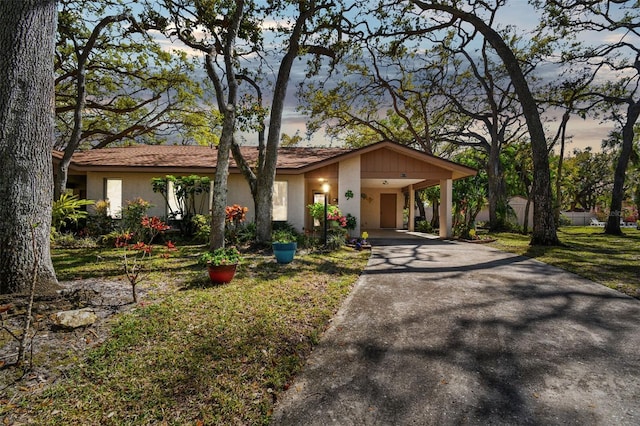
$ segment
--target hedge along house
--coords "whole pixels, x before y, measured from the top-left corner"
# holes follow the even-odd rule
[[[401,229],[403,225],[403,209],[406,198],[413,207],[415,190],[437,185],[441,185],[440,220],[440,237],[447,238],[452,236],[452,181],[477,174],[474,169],[394,143],[385,141],[357,149],[302,147],[280,148],[274,190],[274,220],[287,221],[299,230],[312,229],[314,224],[306,206],[315,202],[324,202],[323,183],[329,183],[328,199],[330,204],[337,204],[344,215],[349,213],[359,220],[353,235],[359,235],[362,230],[387,229]],[[152,203],[151,215],[167,216],[169,209],[163,197],[152,190],[151,179],[156,177],[194,175],[214,177],[217,152],[215,147],[140,145],[77,152],[73,157],[69,169],[69,188],[82,198],[110,201],[110,214],[116,218],[125,202],[139,197]],[[233,160],[229,171],[227,204],[238,204],[249,207],[248,220],[253,220],[254,206],[249,187]],[[245,146],[241,149],[247,161],[256,162],[257,148]],[[409,208],[408,230],[412,231],[414,223],[414,208]],[[198,213],[207,214],[212,201],[208,199],[199,204],[205,207]],[[54,152],[53,161],[59,161],[62,153]]]

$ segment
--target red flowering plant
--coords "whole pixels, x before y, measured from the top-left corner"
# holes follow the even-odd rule
[[[133,299],[134,303],[137,303],[137,296],[136,287],[142,277],[143,267],[143,261],[152,255],[153,246],[152,243],[154,238],[171,228],[157,217],[151,217],[145,216],[141,219],[142,235],[148,235],[148,242],[140,241],[133,242],[135,238],[135,234],[130,232],[126,232],[122,234],[116,239],[115,246],[122,249],[123,253],[123,264],[125,274],[131,286]],[[175,251],[177,246],[172,242],[167,240],[166,249],[170,251]],[[160,255],[165,258],[169,257],[169,252],[165,252]]]
[[[225,211],[226,218],[225,223],[225,239],[228,244],[233,245],[241,243],[239,235],[242,231],[243,225],[246,219],[246,213],[248,212],[248,208],[237,204],[230,206],[226,206]]]
[[[341,215],[340,211],[338,209],[337,213],[328,213],[327,216],[327,220],[330,221],[334,221],[338,222],[340,227],[344,227],[343,228],[347,226],[347,220],[346,216]]]
[[[338,222],[339,226],[343,228],[347,228],[348,220],[347,216],[343,215],[338,206],[329,205],[327,209],[327,221],[333,221]]]
[[[249,208],[241,206],[237,204],[230,206],[226,206],[225,210],[226,218],[227,222],[232,224],[237,227],[246,220],[246,214]]]

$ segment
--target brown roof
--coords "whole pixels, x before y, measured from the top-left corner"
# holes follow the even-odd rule
[[[129,147],[107,148],[76,152],[72,158],[71,168],[78,170],[95,169],[145,168],[200,169],[215,169],[218,150],[214,147],[172,145],[138,145]],[[279,148],[277,165],[278,169],[297,169],[341,155],[352,150],[341,148],[289,147]],[[241,147],[243,156],[253,166],[257,160],[257,147]],[[230,168],[236,168],[235,161],[231,158]],[[54,158],[60,158],[60,154],[54,151]]]
[[[216,147],[172,145],[138,145],[127,147],[107,148],[75,152],[69,170],[78,172],[97,171],[158,171],[176,173],[213,173],[217,160],[217,151]],[[456,179],[477,174],[475,169],[388,141],[383,141],[357,149],[306,147],[279,147],[277,163],[278,173],[289,174],[299,174],[355,156],[383,148],[388,148],[408,156],[413,157],[453,172],[453,178]],[[240,148],[244,157],[252,166],[256,164],[258,151],[256,146],[245,146]],[[231,156],[230,171],[236,173],[238,172],[235,162]],[[62,153],[54,150],[53,155],[54,161],[59,161],[62,157]]]

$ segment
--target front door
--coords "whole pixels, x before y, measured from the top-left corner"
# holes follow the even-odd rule
[[[397,194],[381,194],[380,199],[380,228],[396,228],[396,208]]]

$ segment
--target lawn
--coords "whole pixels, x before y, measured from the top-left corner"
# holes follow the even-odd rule
[[[109,322],[109,337],[85,353],[50,359],[36,354],[32,376],[42,374],[42,367],[60,370],[55,384],[47,386],[0,391],[0,420],[7,424],[26,423],[56,425],[79,424],[121,425],[126,424],[268,424],[277,397],[286,389],[362,271],[368,259],[368,252],[357,252],[347,248],[329,253],[299,254],[291,265],[277,265],[271,255],[248,254],[235,279],[227,285],[212,286],[196,260],[203,246],[183,246],[167,260],[155,254],[149,262],[150,271],[141,285],[144,297],[127,312],[116,315]],[[640,231],[627,229],[624,236],[606,236],[599,227],[568,227],[559,229],[558,235],[564,245],[560,247],[531,247],[527,236],[503,233],[494,235],[497,239],[491,246],[552,264],[636,297],[640,297]],[[55,249],[52,255],[60,280],[84,278],[119,278],[125,288],[128,284],[122,277],[122,254],[114,249]],[[74,332],[64,332],[71,343],[80,336]]]
[[[563,245],[554,247],[529,246],[530,237],[519,234],[502,233],[491,235],[498,240],[490,245],[502,250],[530,257],[561,268],[640,299],[640,231],[628,228],[623,229],[624,236],[612,236],[604,234],[602,228],[594,227],[561,227],[558,232],[558,236]]]
[[[153,258],[156,271],[146,277],[146,286],[164,288],[164,293],[143,301],[127,313],[118,315],[112,321],[110,338],[70,366],[63,366],[66,378],[36,394],[0,395],[0,419],[10,423],[14,421],[53,425],[84,424],[120,425],[133,424],[267,424],[278,395],[286,389],[362,271],[369,254],[345,248],[334,252],[299,255],[290,265],[277,265],[271,255],[248,255],[233,282],[215,287],[207,283],[206,272],[196,265],[196,255],[203,247],[184,247],[170,259]],[[113,276],[120,273],[120,258],[115,250],[55,250],[53,257],[60,279]],[[166,282],[176,283],[173,288],[166,288]]]

